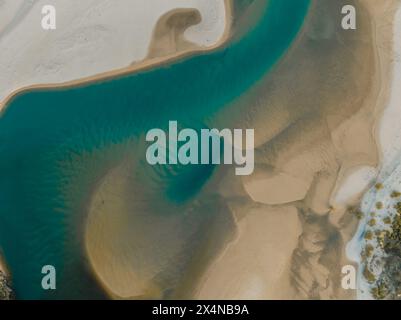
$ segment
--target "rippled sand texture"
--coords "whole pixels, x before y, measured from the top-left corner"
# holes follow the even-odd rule
[[[51,4],[56,8],[57,29],[50,31],[43,30],[40,23],[42,6],[50,4],[45,0],[1,0],[0,5],[0,49],[2,53],[0,67],[0,102],[14,91],[26,86],[52,83],[57,84],[92,76],[129,66],[133,63],[140,63],[146,58],[153,29],[160,17],[176,8],[185,8],[190,11],[197,9],[203,17],[202,21],[188,29],[183,38],[197,46],[208,47],[215,45],[223,35],[225,27],[224,0],[122,0],[118,1],[106,0],[93,1],[89,0],[74,1],[52,0]]]
[[[130,56],[129,61],[142,58],[138,52],[127,52],[129,48],[124,49],[124,58],[114,56],[108,59],[104,56],[95,58],[95,54],[88,52],[87,47],[80,47],[76,37],[75,30],[68,34],[62,34],[64,21],[68,19],[74,9],[65,4],[55,3],[58,10],[60,21],[59,28],[60,32],[55,35],[41,38],[43,31],[32,28],[35,33],[34,37],[37,41],[33,45],[32,54],[29,59],[26,58],[25,63],[37,64],[36,73],[35,83],[48,82],[61,82],[69,80],[73,77],[78,78],[93,73],[99,73],[112,68],[116,68],[124,65],[126,56]],[[220,36],[224,41],[229,32],[231,17],[231,5],[227,0],[226,16],[220,11],[223,1],[217,0],[200,2],[178,1],[177,5],[182,5],[186,6],[197,5],[204,16],[202,22],[200,12],[196,9],[177,9],[171,11],[161,18],[156,27],[153,43],[158,43],[157,49],[150,48],[149,58],[160,58],[159,61],[167,56],[172,56],[195,50],[205,50],[213,48]],[[103,37],[110,35],[113,24],[122,25],[123,21],[114,19],[119,15],[114,12],[113,18],[104,25],[100,25],[106,20],[99,15],[95,17],[90,14],[95,11],[104,12],[108,10],[109,1],[104,1],[94,6],[88,7],[89,2],[83,3],[80,8],[82,9],[81,15],[88,18],[88,25],[92,22],[94,26],[85,27],[85,21],[81,21],[83,25],[79,29],[80,33],[87,37],[87,46],[94,50],[103,51],[99,49],[103,43]],[[3,44],[7,45],[7,35],[10,33],[15,36],[14,31],[18,34],[21,30],[18,26],[22,26],[22,30],[26,30],[26,24],[37,26],[36,20],[32,23],[32,17],[40,7],[41,1],[33,1],[27,5],[19,7],[20,3],[15,2],[15,9],[17,13],[11,22],[3,28],[0,37]],[[54,58],[51,54],[46,56],[46,65],[42,67],[41,61],[35,63],[36,59],[40,59],[43,55],[34,50],[38,44],[42,51],[50,46],[49,52],[57,51],[56,46],[71,47],[69,51],[70,57],[76,58],[80,66],[84,65],[87,59],[94,59],[96,72],[90,63],[77,70],[72,67],[72,76],[61,67],[62,63],[54,63],[58,68],[52,68],[53,58],[62,60],[63,56],[59,54]],[[9,78],[5,77],[11,88],[18,88],[31,82],[15,83],[10,83]],[[143,8],[140,1],[128,3],[130,7]],[[23,73],[25,82],[29,77],[29,68],[25,68]],[[162,5],[157,9],[162,11],[172,5],[172,1],[170,4]],[[14,62],[9,64],[4,64],[0,67],[12,68]],[[4,86],[6,95],[10,92],[10,87]],[[8,10],[13,3],[7,2],[0,5],[7,5]],[[147,47],[142,44],[136,43],[135,47]],[[130,34],[130,28],[127,27],[124,34]],[[151,59],[146,59],[146,64],[152,64]],[[163,35],[172,41],[163,41]],[[0,263],[0,270],[7,270]],[[18,68],[14,68],[14,73],[17,74]],[[150,25],[153,20],[148,16]],[[138,68],[137,65],[126,69]],[[28,21],[23,20],[28,14]],[[144,31],[141,38],[146,38]],[[87,80],[97,79],[95,76]],[[198,26],[187,29],[195,24]],[[115,50],[121,55],[121,50]],[[88,286],[93,286],[93,283],[88,283]],[[58,51],[65,52],[58,47]],[[40,71],[45,68],[45,73]],[[98,35],[92,38],[94,33]],[[120,34],[120,42],[123,35]],[[79,79],[73,83],[79,83]],[[107,46],[111,47],[109,41]],[[149,26],[145,25],[144,30]],[[0,110],[3,105],[0,103]],[[7,11],[10,16],[11,11]],[[223,30],[225,34],[219,31]],[[117,49],[114,47],[111,51]],[[136,33],[133,38],[137,37]],[[193,41],[186,40],[187,38]]]
[[[252,90],[252,94],[238,101],[236,127],[255,127],[257,150],[255,174],[248,178],[240,179],[223,169],[208,189],[211,194],[217,186],[219,193],[219,203],[197,203],[197,208],[189,208],[206,212],[212,208],[221,212],[227,224],[225,240],[232,240],[223,250],[215,244],[224,242],[224,237],[219,239],[210,238],[209,249],[220,253],[211,265],[204,257],[197,257],[185,282],[181,278],[173,297],[217,298],[299,298],[354,298],[354,292],[341,289],[341,266],[351,263],[345,257],[344,247],[354,231],[356,221],[347,215],[345,206],[334,206],[330,202],[334,189],[354,167],[362,164],[375,166],[377,162],[377,149],[374,139],[374,124],[385,98],[387,78],[390,69],[388,51],[392,47],[375,44],[391,43],[391,35],[387,35],[382,23],[383,9],[367,1],[353,1],[358,13],[358,30],[345,32],[341,27],[341,8],[350,1],[328,1],[315,1],[302,35],[276,68]],[[122,276],[103,277],[103,283],[116,296],[159,296],[161,288],[154,285],[146,256],[141,258],[142,263],[148,267],[148,277],[127,276],[129,267],[121,260],[118,271],[102,270],[98,274]],[[99,268],[106,259],[107,250],[88,246],[89,255]],[[213,124],[221,127],[232,126],[234,116],[231,109],[229,117],[223,112]],[[241,32],[253,13],[246,10],[242,20],[234,21],[235,32]],[[104,235],[104,244],[111,238],[101,228],[100,222],[96,231],[87,232],[88,237]],[[180,241],[191,238],[191,228],[185,228],[185,234],[177,234],[176,243],[171,244],[172,249]],[[109,252],[121,251],[120,258],[130,250],[116,244]],[[117,190],[111,182],[120,180],[110,177],[110,184],[102,185],[101,190]],[[232,213],[236,226],[231,232],[229,217]],[[115,222],[103,222],[108,227],[122,222],[117,217]],[[124,176],[124,166],[112,174]],[[174,226],[169,230],[182,230],[175,222],[168,220]],[[151,234],[144,243],[157,243]],[[114,199],[115,206],[128,206]],[[168,282],[164,271],[160,278]],[[207,222],[207,226],[220,224]],[[127,280],[133,279],[137,286]]]
[[[151,58],[170,55],[179,52],[193,49],[197,47],[195,44],[185,39],[184,33],[187,28],[200,22],[202,18],[198,10],[194,9],[178,9],[167,13],[160,18],[154,31],[148,54],[148,58]]]
[[[353,238],[347,245],[347,255],[359,264],[358,273],[358,299],[401,299],[401,281],[400,277],[401,261],[400,241],[401,229],[400,177],[400,130],[399,121],[401,108],[400,91],[400,61],[401,39],[400,35],[401,29],[401,2],[397,1],[397,8],[387,7],[392,12],[396,12],[393,27],[390,23],[383,26],[390,34],[393,30],[393,50],[389,50],[389,56],[392,57],[393,69],[390,97],[379,123],[377,136],[380,143],[381,156],[375,179],[363,196],[362,200],[354,206],[353,210],[358,216],[360,220],[358,228]]]
[[[355,291],[341,289],[341,269],[343,265],[352,263],[345,258],[345,245],[355,231],[356,219],[347,214],[346,205],[332,204],[331,199],[336,188],[353,169],[360,165],[376,166],[378,159],[377,147],[375,141],[374,126],[386,101],[391,71],[392,9],[396,1],[381,1],[381,6],[373,1],[343,1],[321,0],[314,2],[311,13],[298,42],[270,75],[253,90],[253,98],[244,98],[240,103],[238,122],[242,127],[255,127],[257,143],[255,174],[240,181],[228,179],[221,189],[237,222],[238,235],[205,274],[196,294],[200,298],[269,298],[324,299],[355,298]],[[357,31],[346,31],[341,28],[341,7],[347,4],[353,4],[357,10]],[[225,114],[220,121],[224,127]]]
[[[228,241],[233,240],[237,229],[234,223],[233,214],[238,208],[232,207],[230,194],[241,180],[233,175],[233,171],[227,171],[222,167],[195,200],[185,205],[174,205],[164,201],[149,188],[145,190],[135,182],[147,176],[150,172],[137,173],[136,166],[130,160],[109,173],[96,190],[90,204],[90,210],[85,235],[86,250],[93,270],[106,291],[114,298],[197,298],[197,285],[201,283],[207,267],[225,247]],[[295,210],[289,209],[287,214],[273,212],[271,216],[258,216],[254,221],[267,227],[272,223],[276,224],[282,222],[288,226],[288,233],[296,236],[283,243],[285,250],[288,242],[290,247],[294,247],[300,229]],[[236,7],[237,18],[234,22],[234,34],[246,32],[252,19],[256,19],[260,2],[247,11],[250,1],[243,1],[241,8]],[[270,234],[270,244],[256,236],[254,240],[244,238],[243,247],[248,248],[262,248],[264,254],[269,255],[269,250],[274,249],[275,256],[267,258],[281,263],[283,254],[291,255],[290,251],[275,250],[275,234]],[[230,288],[230,281],[226,281],[214,291],[218,293]],[[252,264],[248,256],[242,256],[237,265]],[[223,188],[221,182],[224,177],[234,179]],[[239,280],[245,272],[234,276]],[[238,196],[239,202],[244,195],[240,188],[242,195]],[[260,284],[264,285],[266,279],[261,279]],[[210,125],[220,125],[215,120]],[[158,198],[157,203],[148,202]],[[144,150],[139,146],[135,146],[137,150]],[[215,191],[222,189],[222,194]],[[246,115],[248,111],[242,110]]]
[[[105,177],[97,189],[91,201],[85,235],[86,250],[94,273],[106,292],[113,298],[188,298],[196,286],[207,265],[220,252],[235,233],[235,226],[231,211],[216,192],[220,176],[210,183],[209,187],[200,200],[185,206],[172,207],[167,203],[156,203],[149,207],[149,200],[158,198],[158,195],[144,193],[141,187],[135,184],[135,166],[130,162],[124,162]],[[155,29],[149,52],[149,58],[161,57],[172,53],[196,49],[195,45],[184,40],[182,36],[188,27],[200,19],[197,10],[182,9],[169,12],[160,19]],[[234,8],[236,30],[230,30],[232,7],[231,1],[226,1],[227,19],[227,37],[237,33],[242,24],[248,25],[250,21],[243,21],[248,5],[254,1],[236,1]],[[127,212],[134,212],[147,219],[142,220],[135,215],[127,221]],[[175,212],[186,212],[187,220],[174,215]],[[164,218],[157,215],[152,217],[153,212],[163,212]],[[167,263],[163,262],[170,256],[176,257]],[[141,177],[145,177],[150,172],[145,172]],[[194,215],[199,217],[194,220]],[[129,196],[134,193],[135,197]],[[138,149],[144,151],[143,147]]]
[[[94,117],[89,112],[93,105],[79,115],[64,113],[78,124],[76,133],[65,127],[66,132],[83,140],[66,139],[61,131],[47,146],[50,150],[35,165],[46,174],[42,186],[31,195],[35,201],[51,198],[49,208],[34,207],[32,212],[50,209],[60,215],[37,217],[47,223],[39,230],[26,226],[28,231],[16,229],[24,236],[36,242],[20,244],[36,261],[31,265],[35,267],[43,260],[57,257],[68,270],[64,270],[62,282],[65,292],[74,296],[78,287],[91,297],[104,297],[97,289],[98,283],[111,298],[248,298],[263,299],[292,298],[298,299],[353,298],[353,293],[340,288],[341,266],[350,263],[345,257],[344,247],[355,228],[355,220],[347,214],[345,206],[337,206],[330,202],[333,192],[346,174],[355,166],[363,164],[375,166],[378,159],[373,128],[385,97],[385,87],[390,67],[378,38],[387,36],[380,28],[380,14],[371,1],[314,0],[305,24],[296,41],[276,65],[249,90],[236,97],[229,107],[212,109],[210,116],[206,110],[192,110],[191,116],[206,113],[205,120],[198,116],[208,127],[255,128],[256,140],[256,161],[254,175],[243,178],[234,175],[233,167],[220,166],[213,171],[176,167],[151,168],[144,164],[145,144],[142,136],[127,135],[124,130],[132,130],[123,117],[110,119],[101,115],[114,115],[107,107]],[[182,29],[198,20],[194,11],[178,11],[163,17],[154,33],[170,52],[189,45],[181,41]],[[80,96],[81,89],[27,95],[14,102],[0,129],[11,128],[16,136],[21,132],[10,125],[13,115],[18,116],[24,101],[30,98],[44,99],[46,106],[51,106],[55,97],[82,97],[91,103],[100,103],[95,88],[109,90],[114,84],[106,81],[88,88],[90,95]],[[235,1],[232,41],[249,30],[260,14],[264,0],[248,1]],[[354,32],[341,30],[341,7],[347,4],[355,5],[358,12],[358,29]],[[29,260],[13,251],[9,236],[6,240],[9,255],[17,262]],[[130,115],[136,129],[142,125],[146,128],[146,116]],[[24,290],[24,268],[29,268],[29,261],[19,271],[19,287]],[[132,113],[132,107],[124,109],[125,101],[123,97],[115,107]],[[160,54],[159,44],[153,41],[151,53]],[[244,60],[256,61],[253,56],[246,56],[239,62],[246,72]],[[26,296],[36,295],[37,287],[28,287]],[[93,143],[96,147],[80,150],[85,143]],[[52,222],[66,230],[51,230]],[[267,68],[268,63],[259,57],[257,62]],[[159,105],[161,115],[172,116]],[[4,215],[14,227],[15,218]],[[170,32],[161,31],[163,25],[170,28]],[[13,144],[6,142],[6,147],[13,151]],[[40,248],[39,252],[31,253],[30,248]],[[55,148],[51,148],[53,142],[62,142]],[[55,117],[62,127],[64,119]],[[28,181],[27,188],[31,187],[35,181]],[[61,240],[54,246],[51,239]],[[60,176],[60,187],[54,187]],[[50,172],[49,161],[55,167]],[[26,169],[34,178],[36,173]],[[189,192],[197,193],[192,199]],[[280,48],[286,47],[275,41]]]

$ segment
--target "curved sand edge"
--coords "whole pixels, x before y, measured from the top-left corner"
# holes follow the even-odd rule
[[[283,112],[284,103],[277,99],[281,109],[275,113],[270,113],[271,117],[283,122],[283,128],[274,128],[269,133],[267,119],[259,114],[262,122],[260,132],[266,132],[263,143],[268,139],[278,139],[283,136],[282,144],[291,147],[291,152],[284,149],[277,152],[277,162],[274,161],[274,147],[262,153],[261,163],[254,167],[268,172],[270,166],[276,166],[291,170],[289,174],[298,174],[299,179],[306,176],[303,171],[308,171],[310,167],[316,166],[322,182],[311,186],[304,191],[309,195],[302,199],[290,199],[290,189],[284,185],[275,185],[276,191],[282,193],[286,203],[266,203],[255,201],[253,206],[241,208],[237,206],[235,214],[240,216],[238,238],[216,259],[214,264],[208,268],[195,295],[201,298],[213,296],[220,299],[247,298],[292,298],[301,299],[310,298],[306,291],[314,278],[323,288],[326,280],[330,279],[331,285],[321,292],[320,298],[355,299],[357,294],[351,290],[341,290],[341,266],[353,263],[346,257],[345,246],[355,232],[357,221],[347,214],[345,207],[333,207],[330,199],[347,176],[353,172],[353,168],[362,164],[376,166],[379,161],[376,136],[377,122],[388,99],[392,70],[390,49],[392,40],[392,32],[386,32],[392,29],[391,8],[386,8],[391,2],[380,5],[369,0],[359,3],[369,15],[364,14],[363,23],[369,36],[365,38],[351,38],[352,46],[343,45],[342,50],[351,55],[353,71],[349,71],[351,76],[349,85],[353,88],[353,81],[357,82],[355,99],[347,95],[345,101],[340,91],[337,95],[328,96],[324,102],[335,107],[325,120],[328,124],[329,139],[325,141],[326,130],[318,131],[323,122],[315,122],[312,116],[307,126],[299,126],[298,133],[291,136],[280,131],[292,126],[290,115]],[[260,243],[266,243],[270,233],[276,234],[278,238],[273,238],[277,246],[282,244],[279,239],[299,238],[299,243],[288,241],[282,251],[289,255],[286,259],[282,257],[276,258],[280,266],[271,263],[257,252],[264,248],[243,247],[243,242],[258,237]],[[253,217],[259,214],[261,219],[274,219],[274,211],[284,211],[293,206],[298,207],[298,220],[294,213],[288,213],[288,223],[278,220],[274,223],[261,223]],[[319,153],[302,156],[297,155],[312,150],[313,144],[318,145],[328,169],[319,169]],[[264,265],[267,269],[259,274],[270,284],[265,288],[257,285],[256,274]],[[235,279],[252,269],[249,279],[241,282],[249,283],[249,288],[242,288],[240,282]],[[289,145],[289,141],[294,141],[299,134],[299,130],[303,130],[304,146],[302,141],[297,142],[297,146]],[[252,192],[263,194],[267,189],[261,184],[255,189],[246,191],[252,198]],[[366,56],[361,59],[352,54],[354,45],[358,49],[357,54],[361,54],[361,48],[367,49]],[[320,264],[317,259],[309,260],[308,256],[321,257],[332,262],[325,265]],[[367,61],[373,64],[365,67],[353,67]],[[315,124],[315,136],[307,132]],[[362,76],[371,80],[358,83]],[[249,254],[249,259],[243,262],[241,258]],[[294,288],[293,282],[297,282],[298,293]],[[265,160],[267,169],[262,168]],[[338,170],[336,158],[340,164]],[[299,230],[299,221],[303,226]],[[254,256],[247,251],[255,252]],[[331,241],[332,237],[339,241]],[[284,233],[276,232],[282,229]],[[277,253],[272,249],[272,255]],[[293,283],[289,286],[290,278]],[[298,103],[303,103],[301,98]]]
[[[366,230],[372,230],[378,228],[373,231],[381,230],[386,228],[382,221],[392,209],[388,209],[389,201],[385,196],[400,187],[394,181],[397,177],[398,165],[394,162],[399,155],[400,150],[399,145],[399,139],[400,126],[396,123],[399,115],[399,106],[401,102],[398,87],[400,80],[399,76],[400,72],[399,54],[400,44],[399,37],[401,22],[401,3],[392,1],[394,2],[388,3],[387,9],[383,3],[383,16],[387,11],[388,19],[392,18],[392,23],[382,23],[382,32],[392,36],[392,41],[379,43],[378,47],[381,49],[383,57],[391,59],[391,68],[390,73],[383,75],[391,77],[391,83],[382,90],[388,96],[378,115],[374,132],[380,151],[380,160],[378,164],[376,178],[365,190],[358,200],[362,216],[361,220],[355,228],[352,239],[346,244],[346,252],[349,259],[359,266],[358,279],[357,298],[362,300],[374,298],[370,290],[378,284],[369,284],[362,272],[368,264],[361,256],[365,247],[369,241],[361,238]],[[373,209],[369,206],[374,206],[376,202],[382,202],[386,210],[382,212],[379,210],[375,216],[376,226],[373,227],[367,226],[370,219],[371,210],[376,211],[376,208]],[[375,249],[373,255],[381,256],[381,248]],[[381,184],[380,190],[373,186],[376,182]],[[389,48],[389,43],[393,43],[393,47]]]
[[[40,89],[51,89],[66,88],[89,84],[93,82],[108,80],[117,77],[128,75],[136,72],[148,70],[157,66],[160,66],[195,54],[216,50],[226,43],[231,34],[231,30],[233,7],[232,0],[225,0],[226,22],[226,27],[223,35],[217,43],[209,47],[205,47],[189,48],[182,52],[173,53],[166,56],[149,59],[145,59],[144,61],[125,67],[101,73],[91,76],[78,79],[55,84],[52,83],[26,86],[16,90],[7,96],[0,104],[0,118],[6,109],[8,104],[15,96],[28,91]],[[171,11],[166,14],[171,15],[176,12],[180,13],[183,10],[179,8]]]

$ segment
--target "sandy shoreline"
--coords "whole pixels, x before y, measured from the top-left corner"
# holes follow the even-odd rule
[[[237,218],[236,223],[238,230],[238,234],[235,240],[229,244],[226,248],[205,272],[194,294],[194,299],[221,299],[225,300],[236,299],[292,299],[296,297],[291,292],[290,278],[287,276],[290,271],[292,251],[296,247],[298,238],[301,234],[301,226],[297,216],[296,209],[290,206],[282,208],[256,207],[246,209],[246,218],[242,219]],[[289,235],[284,240],[282,234]]]
[[[373,0],[364,0],[366,12],[362,19],[364,32],[373,32],[362,39],[338,33],[334,47],[324,46],[326,39],[335,34],[333,30],[318,27],[332,17],[332,11],[326,12],[316,2],[311,14],[296,44],[269,77],[256,86],[253,98],[239,102],[247,112],[241,126],[253,125],[258,132],[255,175],[248,178],[222,181],[219,193],[227,202],[238,229],[237,236],[206,269],[193,293],[194,298],[212,299],[352,299],[356,297],[355,292],[342,290],[340,286],[341,266],[352,263],[353,254],[346,255],[345,246],[354,234],[357,220],[347,214],[347,207],[359,201],[362,192],[375,180],[377,163],[385,161],[386,156],[378,154],[379,136],[386,128],[386,123],[377,124],[390,95],[391,57],[387,44],[392,42],[392,18],[385,13],[397,2],[390,0],[379,5]],[[208,48],[191,48],[186,51],[144,61],[132,66],[60,84],[35,85],[22,88],[9,95],[0,107],[0,117],[5,106],[15,95],[34,89],[55,89],[83,85],[145,70],[201,52],[219,48],[231,35],[231,20],[227,20],[224,36],[218,44]],[[104,282],[121,291],[119,296],[112,288],[105,288],[112,297],[129,297],[132,288],[124,277],[118,279],[103,277]],[[130,279],[142,281],[138,295],[147,289],[149,296],[160,295],[159,288],[153,288],[147,281],[133,275]],[[226,0],[227,18],[232,16],[232,1]],[[320,40],[323,48],[319,49],[310,44]],[[329,58],[337,58],[340,62],[332,67]],[[105,254],[100,245],[92,254]],[[336,80],[345,73],[344,85]],[[323,82],[319,77],[321,72],[328,75]],[[317,87],[309,91],[308,82]],[[106,239],[114,234],[101,233]],[[274,197],[265,193],[275,191]],[[170,16],[182,11],[169,12]],[[335,85],[341,86],[336,92]]]
[[[392,0],[385,2],[378,3],[370,0],[363,1],[367,6],[367,8],[373,16],[372,22],[374,42],[376,43],[376,57],[375,61],[376,65],[375,69],[378,71],[373,78],[375,82],[374,86],[380,89],[377,95],[370,96],[369,100],[378,106],[374,108],[373,119],[376,119],[373,124],[371,129],[377,150],[377,160],[369,164],[365,163],[356,163],[345,173],[340,175],[336,188],[333,192],[333,196],[341,192],[340,187],[347,180],[349,176],[355,175],[354,179],[355,183],[359,185],[359,188],[354,189],[353,192],[349,189],[349,203],[344,202],[343,205],[351,205],[358,201],[368,186],[374,182],[377,176],[377,170],[376,166],[382,161],[383,155],[380,151],[381,147],[381,142],[379,141],[379,135],[380,119],[383,113],[390,95],[392,69],[391,44],[393,36],[393,24],[391,15],[389,16],[388,12],[393,12],[390,10],[395,10],[396,2]],[[337,205],[335,199],[333,199],[333,205]]]
[[[75,86],[86,85],[93,82],[102,81],[122,76],[149,69],[176,61],[183,58],[203,52],[217,49],[226,43],[231,34],[231,29],[233,9],[232,0],[224,0],[225,6],[225,18],[224,22],[225,26],[223,35],[215,44],[202,47],[198,45],[193,44],[187,48],[176,48],[179,50],[170,54],[164,54],[164,50],[167,51],[171,48],[166,48],[156,54],[160,56],[153,58],[147,58],[143,61],[126,67],[100,73],[93,76],[85,77],[61,83],[54,83],[34,85],[23,87],[11,93],[0,105],[0,118],[5,109],[5,107],[11,99],[17,95],[27,91],[45,89],[53,89],[66,88]],[[190,11],[179,8],[171,11],[166,14],[166,17],[174,17],[175,14]],[[113,288],[104,288],[110,295],[110,296],[118,298],[112,291]],[[181,30],[177,30],[180,32],[186,31],[189,26],[183,25]],[[156,43],[160,40],[155,36],[151,41],[151,43]],[[0,262],[0,270],[6,271],[5,266]],[[169,33],[172,30],[166,29],[165,32]],[[160,26],[156,25],[156,30]],[[190,9],[194,11],[196,9]]]
[[[373,187],[366,191],[361,202],[361,211],[363,218],[359,224],[354,236],[347,246],[347,253],[348,257],[359,265],[358,276],[358,289],[357,293],[358,299],[373,299],[370,291],[373,287],[368,283],[363,273],[365,267],[365,263],[362,258],[362,254],[369,241],[363,238],[366,231],[372,229],[368,224],[372,220],[371,212],[375,212],[375,220],[377,224],[376,228],[384,230],[389,227],[381,222],[391,213],[391,209],[398,200],[388,196],[395,190],[400,189],[399,181],[399,168],[398,163],[401,150],[399,146],[401,129],[399,122],[401,98],[399,91],[401,71],[400,57],[401,49],[400,35],[401,25],[401,7],[393,2],[394,22],[387,24],[387,33],[393,36],[394,49],[384,45],[379,46],[382,50],[383,58],[391,61],[392,70],[386,76],[391,75],[392,80],[390,85],[386,86],[384,91],[388,98],[377,118],[375,129],[375,134],[381,152],[378,172],[376,180],[380,183],[380,189]],[[386,208],[385,213],[375,207],[377,203],[383,203],[383,207]],[[381,248],[376,248],[374,255],[382,256]],[[372,270],[377,278],[381,271],[373,271],[374,267]]]
[[[391,0],[379,5],[374,1],[353,1],[359,11],[357,34],[325,27],[339,10],[333,1],[332,8],[320,7],[318,1],[314,1],[311,17],[306,23],[304,33],[272,74],[271,78],[277,77],[261,92],[255,91],[255,102],[246,100],[242,114],[248,114],[245,124],[239,120],[239,127],[255,126],[257,150],[255,154],[256,165],[254,175],[245,178],[242,186],[245,190],[236,190],[235,195],[248,194],[252,200],[241,198],[242,207],[232,204],[238,227],[238,237],[208,269],[196,297],[206,297],[211,294],[216,298],[229,299],[238,298],[276,299],[284,297],[290,299],[354,299],[357,292],[341,288],[341,267],[352,263],[346,256],[345,245],[353,237],[358,220],[348,214],[347,207],[359,200],[362,193],[375,177],[375,168],[380,160],[375,136],[377,121],[388,99],[391,70],[391,57],[388,52],[392,39],[391,7],[396,3]],[[276,229],[285,229],[279,223],[256,223],[250,227],[257,210],[269,217],[273,211],[285,208],[297,208],[296,214],[288,217],[288,232],[275,234]],[[239,250],[249,237],[258,237],[260,243],[272,242],[288,244],[280,250],[286,253],[284,259],[276,257],[277,264],[262,261],[264,254],[275,256],[276,252],[267,248],[265,254],[261,253],[262,248],[252,246]],[[355,177],[359,189],[341,200],[335,198],[341,185],[360,168],[364,169]],[[236,281],[250,270],[253,277],[265,278],[263,286],[252,285],[257,280]],[[324,41],[331,36],[330,32],[337,33],[332,46],[326,46]],[[320,50],[309,44],[306,40],[322,41]],[[315,72],[327,75],[324,80],[318,81]],[[218,279],[225,279],[227,273],[231,275],[226,281],[227,288]],[[333,63],[331,59],[337,59],[336,68],[328,69]],[[346,193],[355,187],[352,183],[345,189]],[[230,193],[226,187],[222,187],[225,195]],[[269,233],[277,235],[274,239],[269,239]],[[310,105],[316,105],[317,109],[311,111]],[[248,281],[249,289],[241,286]],[[274,196],[267,195],[268,190],[274,192]],[[303,61],[302,66],[292,61]],[[296,96],[296,102],[291,100],[292,95]],[[323,100],[313,97],[321,95]],[[340,76],[343,82],[336,81]]]
[[[226,20],[224,34],[217,43],[211,46],[202,48],[201,47],[195,48],[191,48],[182,52],[174,53],[166,56],[149,59],[145,59],[145,60],[126,67],[100,73],[93,76],[85,77],[79,79],[53,84],[51,83],[47,84],[31,85],[18,89],[7,96],[0,104],[0,116],[4,111],[6,106],[11,99],[17,95],[27,91],[42,89],[50,89],[65,88],[82,85],[86,85],[93,82],[99,81],[103,81],[141,71],[143,71],[187,57],[202,52],[215,50],[222,46],[228,39],[230,35],[231,29],[230,27],[232,22],[232,0],[225,0]],[[171,10],[170,15],[176,12],[180,12],[182,9]]]

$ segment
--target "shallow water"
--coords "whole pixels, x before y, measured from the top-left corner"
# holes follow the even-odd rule
[[[254,85],[264,77],[290,46],[301,27],[309,8],[309,0],[271,0],[268,6],[263,7],[263,15],[244,36],[215,51],[186,58],[145,71],[65,89],[35,90],[19,94],[10,102],[0,120],[0,242],[5,258],[13,276],[13,284],[18,298],[51,298],[40,288],[42,265],[50,264],[55,266],[59,275],[57,285],[58,297],[78,298],[101,297],[87,273],[82,248],[82,234],[87,202],[100,179],[125,158],[133,156],[138,163],[135,168],[142,173],[144,188],[151,186],[157,189],[154,193],[155,198],[148,201],[172,203],[184,203],[195,197],[213,173],[213,166],[198,166],[151,168],[144,161],[143,137],[147,130],[157,127],[167,128],[169,120],[177,120],[182,126],[200,128],[209,126],[218,112],[230,107]]]

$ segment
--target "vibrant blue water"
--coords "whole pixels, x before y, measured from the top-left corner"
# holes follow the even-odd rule
[[[37,298],[50,297],[41,288],[41,266],[48,264],[56,266],[58,273],[58,297],[69,298],[98,297],[94,286],[87,276],[82,251],[82,229],[87,202],[96,182],[121,159],[125,157],[131,144],[141,138],[147,130],[155,127],[166,128],[169,120],[176,120],[187,127],[200,127],[224,108],[228,108],[262,78],[286,51],[299,31],[308,11],[310,0],[270,0],[259,20],[243,37],[215,51],[183,59],[154,69],[68,89],[37,90],[21,93],[10,102],[0,121],[0,245],[13,276],[13,284],[18,298]],[[213,172],[213,166],[192,166],[169,171],[156,167],[154,175],[158,175],[158,190],[163,201],[184,202],[194,197]]]

